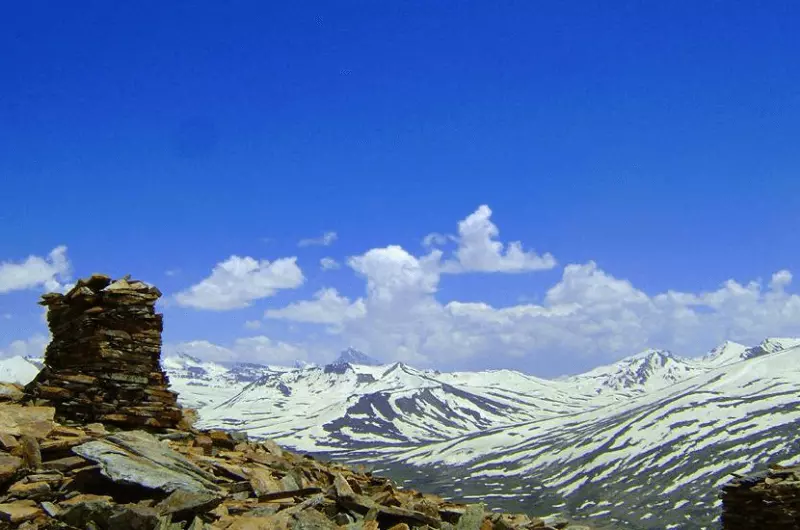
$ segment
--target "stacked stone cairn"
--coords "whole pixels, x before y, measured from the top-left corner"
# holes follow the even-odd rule
[[[800,528],[800,465],[789,467],[774,465],[769,470],[747,476],[737,476],[723,487],[721,496],[722,502],[722,512],[721,521],[723,530],[751,530],[759,528],[768,528],[772,530],[795,530]]]
[[[160,366],[162,315],[155,312],[155,303],[162,294],[159,290],[140,281],[131,280],[130,276],[114,281],[108,276],[96,274],[78,282],[67,294],[51,293],[43,295],[39,304],[48,307],[47,320],[53,338],[46,350],[43,369],[25,389],[26,397],[37,404],[54,406],[59,419],[82,423],[99,422],[123,426],[160,428],[175,427],[182,417],[176,394],[168,389],[168,378]]]

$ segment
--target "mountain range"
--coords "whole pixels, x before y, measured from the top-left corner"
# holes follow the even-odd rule
[[[418,369],[401,363],[383,364],[354,349],[348,349],[334,362],[325,366],[299,365],[290,367],[238,364],[225,366],[185,355],[168,356],[161,361],[184,405],[199,409],[201,427],[218,427],[270,438],[299,451],[371,466],[380,461],[380,471],[417,488],[439,493],[456,491],[462,500],[486,498],[494,508],[545,514],[559,513],[625,528],[715,528],[720,504],[716,493],[732,472],[744,473],[778,460],[787,464],[798,451],[796,437],[800,383],[800,339],[771,338],[752,348],[728,341],[700,358],[683,358],[662,350],[649,350],[582,374],[550,381],[510,370],[444,373]],[[36,363],[19,357],[0,361],[0,377],[23,382],[37,373]]]

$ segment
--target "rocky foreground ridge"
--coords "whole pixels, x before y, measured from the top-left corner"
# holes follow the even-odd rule
[[[483,506],[449,503],[439,497],[399,488],[388,479],[286,451],[270,441],[249,441],[241,434],[212,431],[166,429],[156,432],[125,430],[101,424],[61,424],[54,421],[55,408],[0,402],[0,422],[4,427],[0,440],[0,528],[51,529],[129,529],[190,530],[213,529],[244,530],[277,529],[370,529],[450,528],[482,530],[539,529],[565,528],[566,523],[547,524],[542,520],[522,515],[485,513]],[[5,396],[19,393],[12,387],[5,387]]]
[[[157,294],[151,288],[128,278],[114,282],[106,276],[96,275],[81,281],[67,295],[44,295],[54,338],[48,350],[41,376],[25,387],[0,384],[0,528],[44,529],[137,530],[386,529],[400,530],[421,529],[497,530],[582,528],[563,522],[548,522],[522,514],[512,515],[486,512],[482,504],[456,504],[434,495],[399,488],[390,479],[287,451],[268,440],[250,441],[245,434],[217,430],[201,431],[192,427],[192,412],[175,406],[171,397],[163,393],[163,371],[153,369],[160,357],[160,319],[152,310]]]

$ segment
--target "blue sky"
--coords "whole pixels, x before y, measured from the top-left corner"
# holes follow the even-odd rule
[[[39,349],[47,333],[35,301],[42,290],[97,271],[132,275],[157,285],[165,292],[166,343],[205,355],[277,362],[297,357],[323,361],[351,342],[376,356],[445,368],[511,367],[542,375],[576,371],[655,345],[695,355],[725,339],[756,341],[767,335],[800,334],[800,303],[789,280],[800,259],[795,233],[800,213],[800,41],[793,32],[800,8],[791,2],[675,2],[618,3],[444,2],[169,3],[84,3],[80,9],[53,1],[7,5],[0,20],[0,316],[0,350],[6,354]],[[208,286],[238,292],[240,308],[208,308]],[[335,231],[329,245],[297,246],[301,239],[317,238]],[[450,235],[443,245],[424,246],[421,241],[430,233]],[[212,270],[224,262],[240,272],[213,277]],[[506,255],[509,242],[521,241],[519,259]],[[296,270],[269,268],[296,256]],[[333,258],[341,268],[322,271],[323,257]],[[459,222],[470,219],[471,231],[459,234]],[[535,262],[550,253],[555,263]]]

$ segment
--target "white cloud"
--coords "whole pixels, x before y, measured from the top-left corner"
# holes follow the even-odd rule
[[[190,341],[165,344],[164,351],[166,355],[173,355],[181,353],[187,354],[201,359],[213,361],[244,361],[268,364],[291,364],[296,360],[305,360],[308,356],[307,352],[303,347],[273,340],[264,335],[236,339],[232,345],[228,346],[218,345],[205,340]]]
[[[253,337],[241,338],[236,340],[233,347],[234,351],[239,352],[242,356],[255,362],[270,364],[291,364],[297,360],[305,360],[308,356],[304,348],[284,342],[273,340],[263,335]]]
[[[49,338],[41,334],[37,334],[27,339],[21,340],[16,340],[12,342],[5,348],[0,351],[0,358],[19,356],[43,357],[45,349],[49,342]]]
[[[442,234],[434,232],[429,234],[424,237],[422,242],[423,246],[428,247],[432,247],[445,245],[450,241],[458,241],[455,237],[451,235]]]
[[[165,271],[165,275],[169,277],[177,276],[182,271],[179,269],[170,269]]]
[[[278,259],[272,262],[265,260],[260,261],[250,257],[240,257],[234,255],[214,267],[210,276],[193,286],[175,295],[175,300],[178,305],[211,310],[226,310],[247,307],[255,300],[272,296],[280,289],[295,289],[304,283],[304,277],[295,257]]]
[[[445,369],[475,365],[509,366],[536,373],[573,371],[580,363],[593,365],[652,347],[668,348],[685,355],[698,354],[727,339],[753,345],[768,336],[800,336],[800,296],[790,293],[792,275],[787,269],[774,273],[768,282],[727,280],[711,291],[648,293],[630,282],[602,269],[594,262],[566,265],[560,278],[535,301],[500,308],[483,302],[451,301],[445,304],[438,299],[440,274],[469,271],[514,272],[552,267],[555,260],[523,249],[520,243],[505,245],[494,240],[499,230],[489,221],[490,211],[483,207],[460,223],[456,255],[447,260],[438,248],[418,257],[397,245],[372,249],[348,259],[347,264],[366,284],[362,298],[350,298],[331,287],[317,291],[312,298],[265,312],[266,318],[320,324],[326,331],[312,349],[317,352],[336,344],[349,344],[387,361],[399,360],[422,366],[435,366]],[[238,341],[228,352],[240,356],[263,350],[278,358],[287,358],[297,350],[305,352],[313,347],[266,340],[249,342],[245,350]],[[304,335],[305,340],[318,340],[315,334]],[[523,284],[520,292],[532,292]]]
[[[320,261],[320,265],[322,270],[333,270],[338,269],[342,266],[334,259],[329,257],[323,257]]]
[[[199,358],[204,360],[217,361],[234,361],[238,360],[238,354],[231,349],[210,342],[206,340],[196,340],[173,343],[165,343],[162,349],[165,356],[184,354]]]
[[[253,330],[258,329],[260,329],[262,325],[261,321],[257,320],[249,320],[244,323],[245,328]]]
[[[727,339],[754,345],[767,336],[800,336],[800,296],[786,292],[791,276],[786,270],[775,274],[766,289],[758,281],[742,284],[730,279],[714,291],[694,293],[672,291],[651,295],[601,269],[593,262],[565,266],[561,279],[550,287],[540,304],[529,303],[498,308],[485,303],[451,301],[444,305],[436,299],[440,255],[435,252],[418,258],[397,246],[371,250],[350,260],[351,267],[367,281],[366,297],[353,302],[332,289],[318,293],[315,300],[297,303],[273,313],[288,319],[327,324],[336,321],[341,340],[389,361],[400,360],[421,366],[458,367],[475,360],[537,372],[537,366],[566,372],[578,362],[605,362],[652,347],[668,348],[685,355],[698,354]],[[354,319],[341,318],[343,312],[358,302],[363,303],[363,315]]]
[[[359,299],[351,303],[346,297],[340,296],[336,289],[326,288],[315,293],[313,300],[296,302],[280,309],[271,309],[264,312],[267,318],[288,320],[296,322],[301,322],[325,324],[340,324],[346,320],[362,318],[366,311],[363,300]]]
[[[422,258],[418,259],[399,246],[393,245],[383,248],[372,249],[361,256],[356,256],[349,259],[348,263],[351,268],[366,278],[368,295],[372,299],[387,301],[410,294],[416,297],[419,293],[431,294],[436,291],[439,279],[439,264],[441,256],[441,251],[434,251]]]
[[[443,271],[452,273],[465,272],[497,272],[514,273],[552,269],[556,264],[555,258],[549,253],[539,255],[531,250],[524,250],[520,241],[510,242],[507,246],[495,239],[499,234],[498,228],[490,219],[492,212],[488,206],[482,204],[478,209],[458,224],[456,259],[445,262]],[[431,234],[426,239],[429,243],[436,239],[440,240],[442,236]]]
[[[302,239],[298,243],[298,247],[315,246],[329,246],[338,239],[337,232],[331,231],[328,232],[325,232],[322,236],[315,238]]]
[[[31,256],[20,262],[0,262],[0,295],[12,291],[44,287],[48,291],[58,291],[62,286],[61,282],[68,281],[71,269],[71,265],[66,254],[67,246],[58,246],[51,251],[47,257]]]

